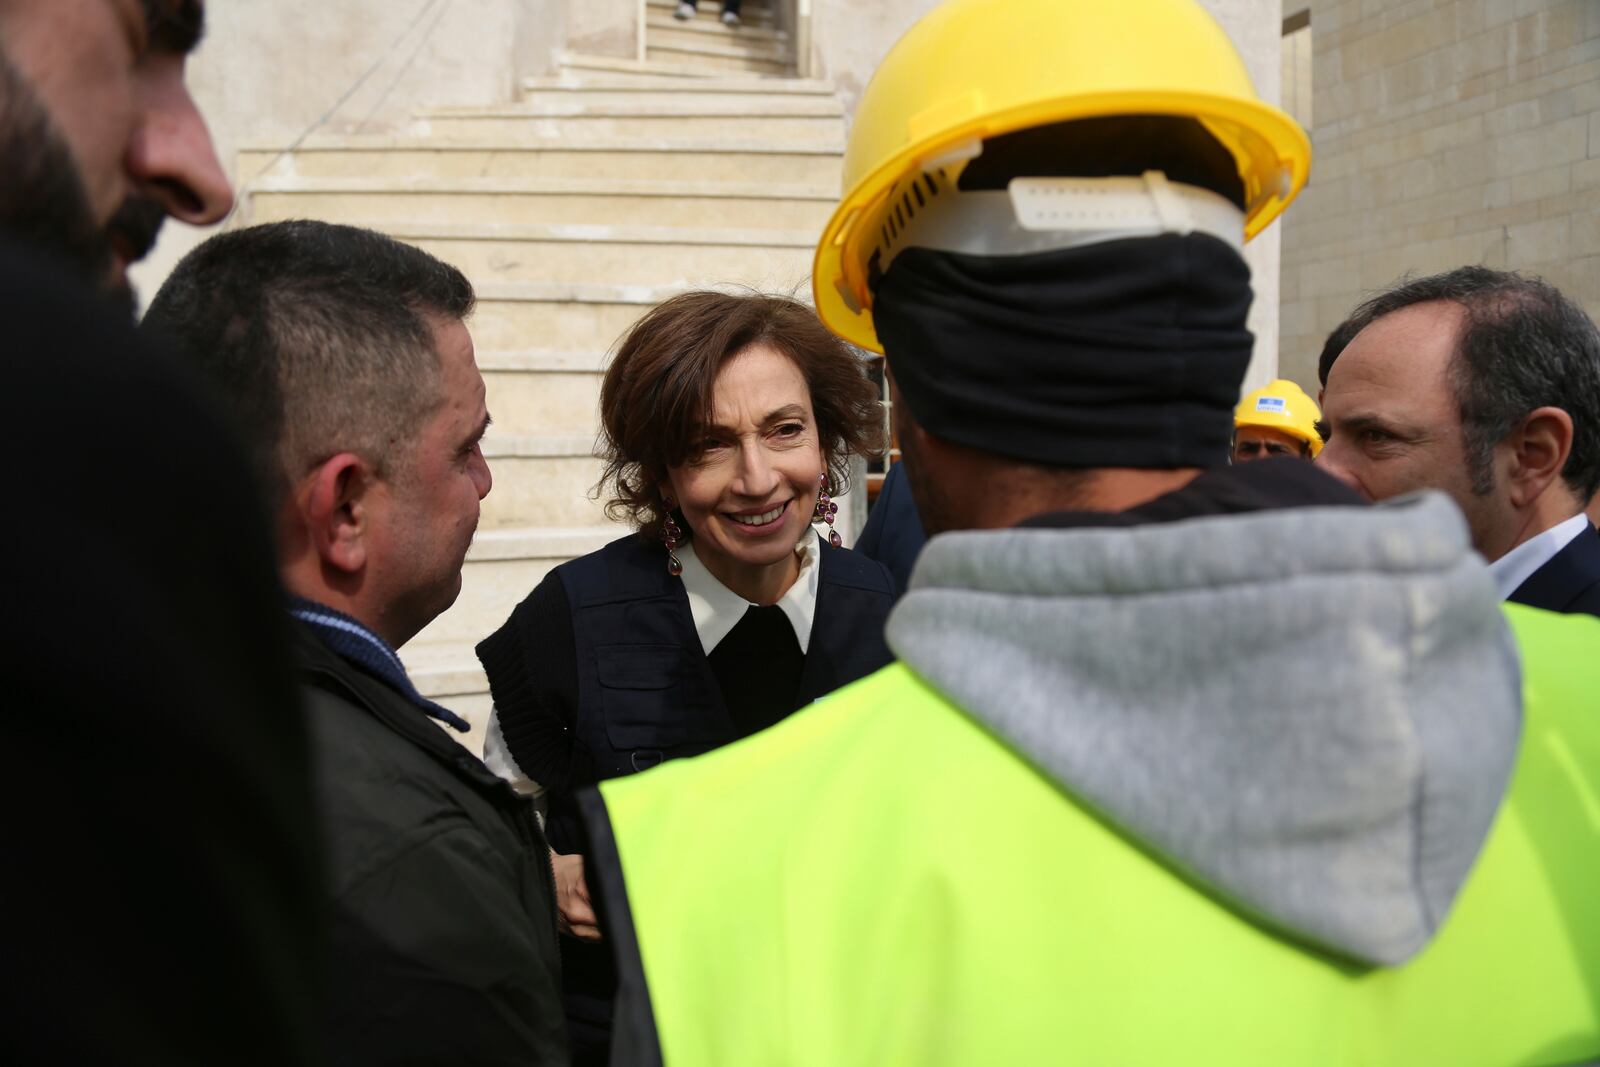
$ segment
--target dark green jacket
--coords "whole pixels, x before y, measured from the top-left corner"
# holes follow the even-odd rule
[[[319,765],[319,796],[330,856],[332,920],[330,1021],[333,1061],[342,1064],[554,1064],[566,1062],[553,886],[546,843],[529,805],[438,727],[410,699],[329,651],[306,625],[297,623],[296,645]]]

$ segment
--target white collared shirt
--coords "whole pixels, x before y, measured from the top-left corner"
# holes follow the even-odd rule
[[[678,553],[683,566],[681,578],[689,601],[692,618],[703,650],[708,655],[727,636],[752,604],[730,590],[711,574],[690,546]],[[815,614],[819,576],[819,539],[810,527],[796,547],[801,569],[796,580],[777,603],[793,627],[802,654],[807,653]],[[498,710],[492,708],[485,736],[483,760],[490,771],[510,783],[519,793],[535,797],[543,824],[543,788],[524,774],[510,753],[498,720]]]
[[[1530,577],[1590,527],[1587,516],[1582,512],[1529,539],[1488,565],[1494,579],[1501,599],[1506,599]]]
[[[752,604],[729,589],[711,574],[690,546],[679,557],[683,565],[682,576],[696,630],[704,652],[709,655],[743,617]],[[796,548],[801,568],[798,577],[777,603],[793,627],[802,655],[808,651],[818,589],[818,541],[815,533],[809,529]]]

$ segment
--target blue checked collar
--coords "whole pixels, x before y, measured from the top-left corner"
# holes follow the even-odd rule
[[[312,600],[298,597],[289,597],[290,615],[312,627],[325,645],[340,657],[372,674],[402,694],[428,715],[463,733],[470,731],[470,724],[453,712],[423,697],[410,680],[399,657],[386,641],[355,619]]]

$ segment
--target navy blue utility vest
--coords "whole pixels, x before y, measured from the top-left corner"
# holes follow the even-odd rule
[[[642,771],[665,760],[701,754],[739,738],[699,640],[682,580],[667,573],[664,550],[634,535],[556,568],[570,604],[576,648],[579,695],[576,739],[591,752],[601,779]],[[884,624],[895,597],[892,578],[884,566],[849,550],[832,548],[818,540],[819,585],[814,620],[795,706],[800,707],[891,662],[883,636]]]

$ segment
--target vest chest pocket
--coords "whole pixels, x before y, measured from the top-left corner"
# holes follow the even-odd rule
[[[710,709],[700,701],[691,701],[684,677],[686,666],[682,649],[675,645],[610,645],[596,649],[599,687],[607,739],[617,750],[652,749],[671,757],[672,750],[681,746],[715,744],[720,740]]]

